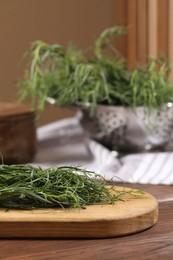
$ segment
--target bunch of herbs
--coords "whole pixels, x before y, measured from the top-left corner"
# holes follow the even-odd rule
[[[111,46],[109,39],[113,36],[125,35],[126,31],[123,27],[117,27],[117,26],[103,31],[100,36],[95,42],[93,51],[94,55],[91,59],[83,52],[71,45],[66,48],[58,44],[51,45],[41,41],[33,42],[30,49],[26,52],[25,57],[29,57],[29,63],[22,79],[17,82],[20,89],[19,94],[21,102],[22,101],[28,98],[32,100],[32,107],[38,110],[43,109],[48,99],[52,98],[58,106],[85,105],[89,103],[92,111],[101,103],[110,104],[125,102],[124,88],[129,85],[129,75],[124,58],[122,58],[118,51],[114,49],[115,58],[109,58],[103,54],[103,50],[108,46]]]
[[[122,199],[122,195],[129,193],[135,196],[136,191],[117,190],[115,186],[108,187],[106,186],[107,182],[102,176],[94,172],[88,171],[82,168],[66,166],[43,169],[39,167],[35,167],[30,165],[0,165],[0,206],[7,208],[17,208],[24,209],[52,207],[73,208],[84,208],[88,205],[97,204],[113,204],[117,201]],[[139,191],[139,195],[143,192]]]
[[[60,106],[86,106],[92,114],[99,104],[121,106],[129,106],[134,108],[137,106],[143,106],[150,111],[155,108],[160,110],[165,103],[173,100],[173,85],[168,78],[169,70],[166,62],[160,59],[150,59],[146,66],[142,67],[137,66],[131,71],[128,70],[126,61],[119,52],[111,43],[110,39],[114,36],[118,36],[123,35],[127,32],[125,28],[120,26],[114,26],[103,31],[95,41],[93,47],[93,54],[90,59],[85,52],[71,45],[66,48],[58,44],[48,44],[42,41],[37,41],[32,43],[31,47],[27,52],[25,56],[29,59],[29,63],[26,69],[23,77],[18,83],[20,100],[31,99],[32,107],[36,110],[40,110],[44,109],[46,102],[50,101]],[[108,49],[113,50],[113,55],[109,55],[104,51]]]

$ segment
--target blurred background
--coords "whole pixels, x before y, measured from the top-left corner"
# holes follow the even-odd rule
[[[115,45],[126,58],[127,58],[129,69],[133,68],[137,63],[145,63],[147,56],[156,57],[162,54],[167,55],[173,61],[173,31],[172,27],[173,23],[173,0],[0,0],[0,102],[7,102],[16,101],[18,89],[15,82],[22,77],[25,65],[22,61],[22,57],[24,53],[30,46],[31,42],[38,40],[42,40],[51,43],[58,43],[66,46],[71,42],[83,50],[87,49],[92,45],[94,40],[103,29],[116,25],[124,25],[128,27],[128,34],[116,40]],[[55,120],[73,115],[76,112],[67,108],[56,108],[47,104],[45,111],[41,114],[40,125],[46,124]]]

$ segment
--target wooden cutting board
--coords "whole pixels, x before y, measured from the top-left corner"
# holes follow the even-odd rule
[[[158,219],[158,204],[156,200],[152,195],[145,193],[143,196],[134,197],[127,195],[124,196],[124,201],[119,201],[112,205],[95,205],[89,206],[85,209],[51,209],[49,208],[45,209],[23,210],[12,210],[0,209],[0,238],[22,238],[20,237],[33,238],[106,238],[127,235],[139,232],[148,229],[156,223]]]

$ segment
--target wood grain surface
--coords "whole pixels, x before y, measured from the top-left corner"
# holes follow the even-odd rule
[[[0,259],[24,260],[40,260],[47,259],[51,260],[56,259],[67,260],[107,260],[124,259],[122,260],[140,259],[144,260],[149,259],[153,260],[158,258],[163,259],[172,259],[173,251],[173,196],[172,198],[173,190],[173,186],[155,185],[134,185],[138,188],[144,189],[156,197],[159,201],[159,222],[151,228],[139,233],[128,236],[115,238],[99,239],[21,239],[0,239]]]
[[[121,236],[139,232],[152,226],[158,221],[158,207],[157,200],[147,192],[143,195],[134,192],[135,195],[126,194],[121,197],[124,201],[119,201],[112,205],[95,205],[87,206],[86,209],[50,209],[18,210],[12,210],[0,209],[0,237],[8,237],[6,238],[15,237],[34,237],[43,238],[47,237],[66,238],[101,238]],[[125,187],[126,192],[132,189],[126,188]],[[120,187],[116,189],[125,190]]]

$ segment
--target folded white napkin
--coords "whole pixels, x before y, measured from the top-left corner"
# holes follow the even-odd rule
[[[37,129],[38,143],[38,150],[32,165],[39,165],[42,167],[63,166],[61,165],[79,166],[86,169],[97,172],[109,180],[112,178],[116,181],[122,180],[123,182],[149,184],[166,184],[168,185],[173,184],[173,152],[153,153],[146,153],[126,155],[120,159],[117,158],[117,154],[115,151],[111,151],[95,141],[90,139],[83,130],[80,125],[77,118],[72,118],[64,119],[41,127]]]
[[[89,138],[83,130],[79,123],[77,118],[71,118],[65,119],[38,128],[37,132],[38,146],[38,150],[34,159],[32,163],[34,165],[39,165],[43,167],[60,166],[64,165],[69,166],[79,166],[86,169],[97,172],[101,174],[110,179],[120,169],[121,165],[118,159],[107,149],[100,144]]]
[[[122,166],[120,170],[119,168],[118,175],[120,175],[124,181],[145,184],[159,184],[172,185],[173,183],[173,152],[155,152],[157,153],[152,153],[136,154],[124,156],[121,160],[122,162]]]

